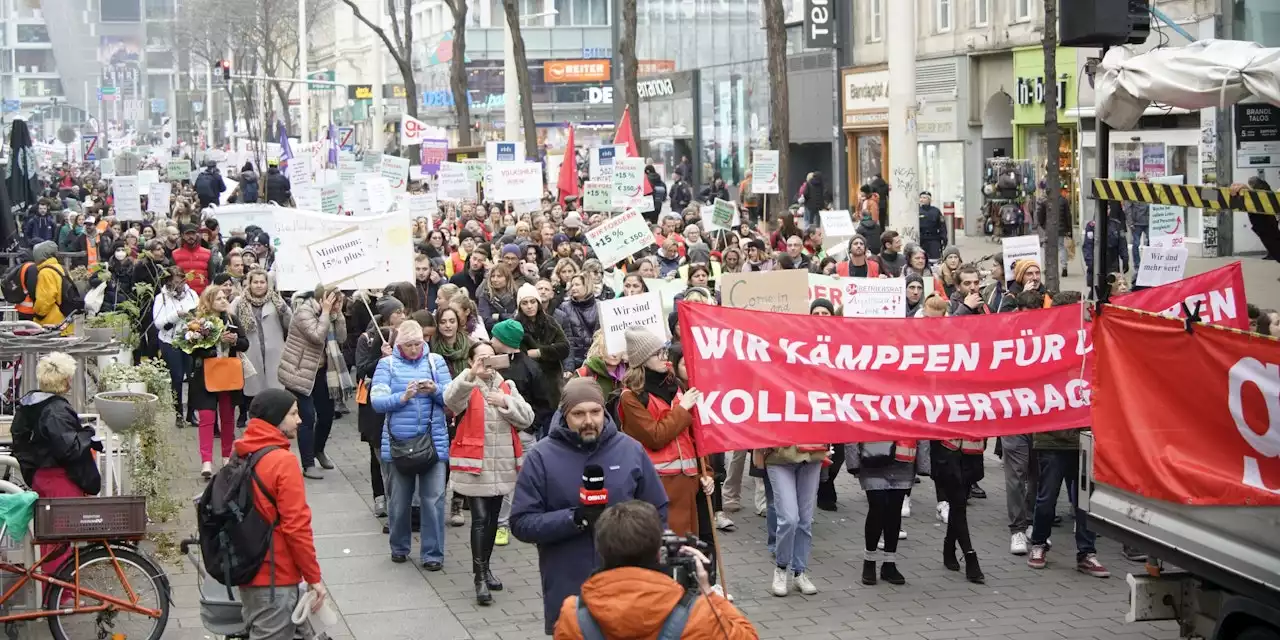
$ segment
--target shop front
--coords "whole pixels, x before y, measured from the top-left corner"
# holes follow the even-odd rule
[[[1079,202],[1080,188],[1079,160],[1077,152],[1079,127],[1076,116],[1078,63],[1076,49],[1059,47],[1056,53],[1057,74],[1051,78],[1045,78],[1044,57],[1040,46],[1016,49],[1013,53],[1014,91],[1013,100],[1014,158],[1031,161],[1031,174],[1024,177],[1027,187],[1034,188],[1044,176],[1049,162],[1057,162],[1062,186],[1071,202]],[[1046,110],[1045,95],[1046,83],[1056,84],[1059,141],[1056,149],[1049,149],[1044,123]],[[1073,227],[1080,224],[1080,207],[1073,207]]]
[[[699,71],[691,70],[680,72],[646,76],[638,81],[640,103],[639,116],[642,155],[655,161],[655,166],[666,181],[671,179],[671,174],[683,159],[688,159],[688,164],[694,176],[683,176],[685,180],[697,185],[701,184],[701,162],[694,162],[700,148],[699,122],[700,114]]]
[[[966,147],[980,141],[970,140],[968,101],[956,99],[960,94],[959,87],[968,85],[968,61],[967,56],[918,61],[917,69],[916,93],[920,106],[917,115],[918,165],[921,190],[930,192],[935,206],[963,218],[965,210],[965,163]]]
[[[850,201],[854,200],[860,187],[878,176],[883,178],[889,165],[888,152],[888,121],[889,101],[888,94],[889,72],[886,66],[881,65],[876,67],[848,68],[841,70],[841,93],[842,127],[847,140],[848,192]]]

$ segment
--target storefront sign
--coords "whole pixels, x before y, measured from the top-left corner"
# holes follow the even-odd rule
[[[834,48],[835,44],[834,26],[835,22],[835,6],[831,0],[804,0],[804,37],[805,47],[811,49],[827,49]]]
[[[674,87],[670,78],[644,81],[637,83],[640,98],[645,99],[659,97],[668,97],[674,95]]]
[[[645,101],[656,99],[681,98],[692,97],[694,84],[693,72],[685,72],[671,73],[638,81],[637,84],[640,100]]]
[[[374,96],[373,92],[372,85],[368,84],[362,84],[358,85],[348,85],[348,99],[353,100],[372,100]]]
[[[1280,166],[1280,108],[1267,104],[1237,104],[1235,108],[1235,129],[1237,146],[1238,164],[1242,167],[1269,167]]]
[[[588,104],[612,104],[614,89],[610,86],[603,86],[601,87],[588,87],[586,90]]]
[[[610,59],[585,59],[583,60],[547,60],[543,63],[544,73],[544,82],[549,83],[607,82],[610,80]]]
[[[582,58],[586,59],[599,58],[603,58],[607,59],[613,56],[611,47],[584,47],[582,51]]]
[[[673,72],[676,68],[676,64],[674,60],[638,60],[638,75],[643,76],[654,75]]]
[[[1018,78],[1016,88],[1016,104],[1024,106],[1044,104],[1045,94],[1045,84],[1043,76],[1032,78]],[[1057,107],[1060,111],[1065,107],[1068,94],[1068,78],[1064,75],[1058,80],[1057,97]]]
[[[926,101],[918,113],[917,122],[917,134],[919,142],[942,141],[958,140],[958,110],[956,101],[936,102],[930,102]]]
[[[887,126],[888,118],[889,100],[888,96],[889,72],[886,68],[875,68],[870,70],[858,69],[847,69],[842,72],[842,104],[844,129],[879,128]]]

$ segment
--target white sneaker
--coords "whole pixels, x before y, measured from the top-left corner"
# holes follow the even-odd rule
[[[949,523],[949,513],[950,509],[949,502],[943,501],[938,503],[936,510],[936,515],[938,520],[945,524]]]
[[[375,517],[384,517],[387,515],[386,508],[386,503],[385,496],[379,496],[374,498],[374,513]]]
[[[784,568],[775,567],[771,588],[772,595],[779,597],[785,597],[788,593],[788,570]]]
[[[732,531],[736,530],[736,526],[734,522],[726,516],[724,512],[720,511],[715,513],[715,528],[722,531]]]
[[[818,593],[816,586],[812,583],[807,574],[802,572],[794,577],[794,585],[795,589],[804,595],[814,595]]]
[[[1024,533],[1019,531],[1012,534],[1010,546],[1010,554],[1019,556],[1026,555],[1029,550],[1028,538]]]
[[[909,518],[911,515],[911,499],[908,495],[904,500],[901,510],[901,518]]]

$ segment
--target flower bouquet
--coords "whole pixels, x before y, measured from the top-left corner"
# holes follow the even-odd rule
[[[225,324],[221,319],[215,316],[198,316],[192,315],[184,319],[173,339],[173,346],[180,349],[187,354],[191,354],[197,350],[205,350],[213,348],[219,343],[225,329]]]

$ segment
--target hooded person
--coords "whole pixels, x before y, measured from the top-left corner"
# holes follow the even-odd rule
[[[523,284],[517,291],[517,321],[525,328],[520,348],[536,362],[541,371],[544,390],[543,399],[535,409],[535,424],[538,433],[545,433],[560,399],[560,380],[563,374],[564,361],[569,357],[569,343],[563,329],[554,321],[542,302],[535,285]]]
[[[300,423],[296,399],[291,393],[282,389],[267,389],[255,396],[249,406],[246,432],[234,444],[235,456],[251,461],[256,479],[253,490],[253,505],[266,522],[273,522],[273,562],[264,562],[252,581],[239,587],[244,620],[252,638],[261,632],[264,637],[290,637],[294,627],[290,616],[298,603],[300,592],[292,586],[304,581],[318,597],[313,606],[313,612],[327,595],[315,549],[311,513],[300,468],[291,450],[291,440],[295,439]]]
[[[546,634],[552,635],[565,598],[579,593],[582,586],[599,566],[593,527],[603,511],[603,506],[583,506],[579,495],[585,471],[601,472],[609,505],[635,499],[642,500],[655,506],[665,526],[668,499],[653,465],[641,444],[619,431],[605,409],[605,399],[596,382],[588,378],[577,378],[566,383],[562,391],[560,407],[554,416],[549,436],[528,452],[518,476],[511,514],[511,529],[517,540],[537,545]]]
[[[63,283],[68,274],[57,258],[58,245],[51,241],[38,243],[32,250],[32,257],[36,271],[34,279],[29,275],[24,279],[24,283],[33,281],[37,284],[30,294],[32,300],[32,320],[43,326],[57,326],[66,319],[61,310]],[[73,327],[68,327],[62,334],[70,335]]]
[[[922,277],[916,274],[908,274],[905,276],[906,298],[906,310],[905,317],[910,318],[915,317],[919,312],[921,308],[925,297],[924,286],[924,281]],[[913,284],[918,290],[913,289]]]

